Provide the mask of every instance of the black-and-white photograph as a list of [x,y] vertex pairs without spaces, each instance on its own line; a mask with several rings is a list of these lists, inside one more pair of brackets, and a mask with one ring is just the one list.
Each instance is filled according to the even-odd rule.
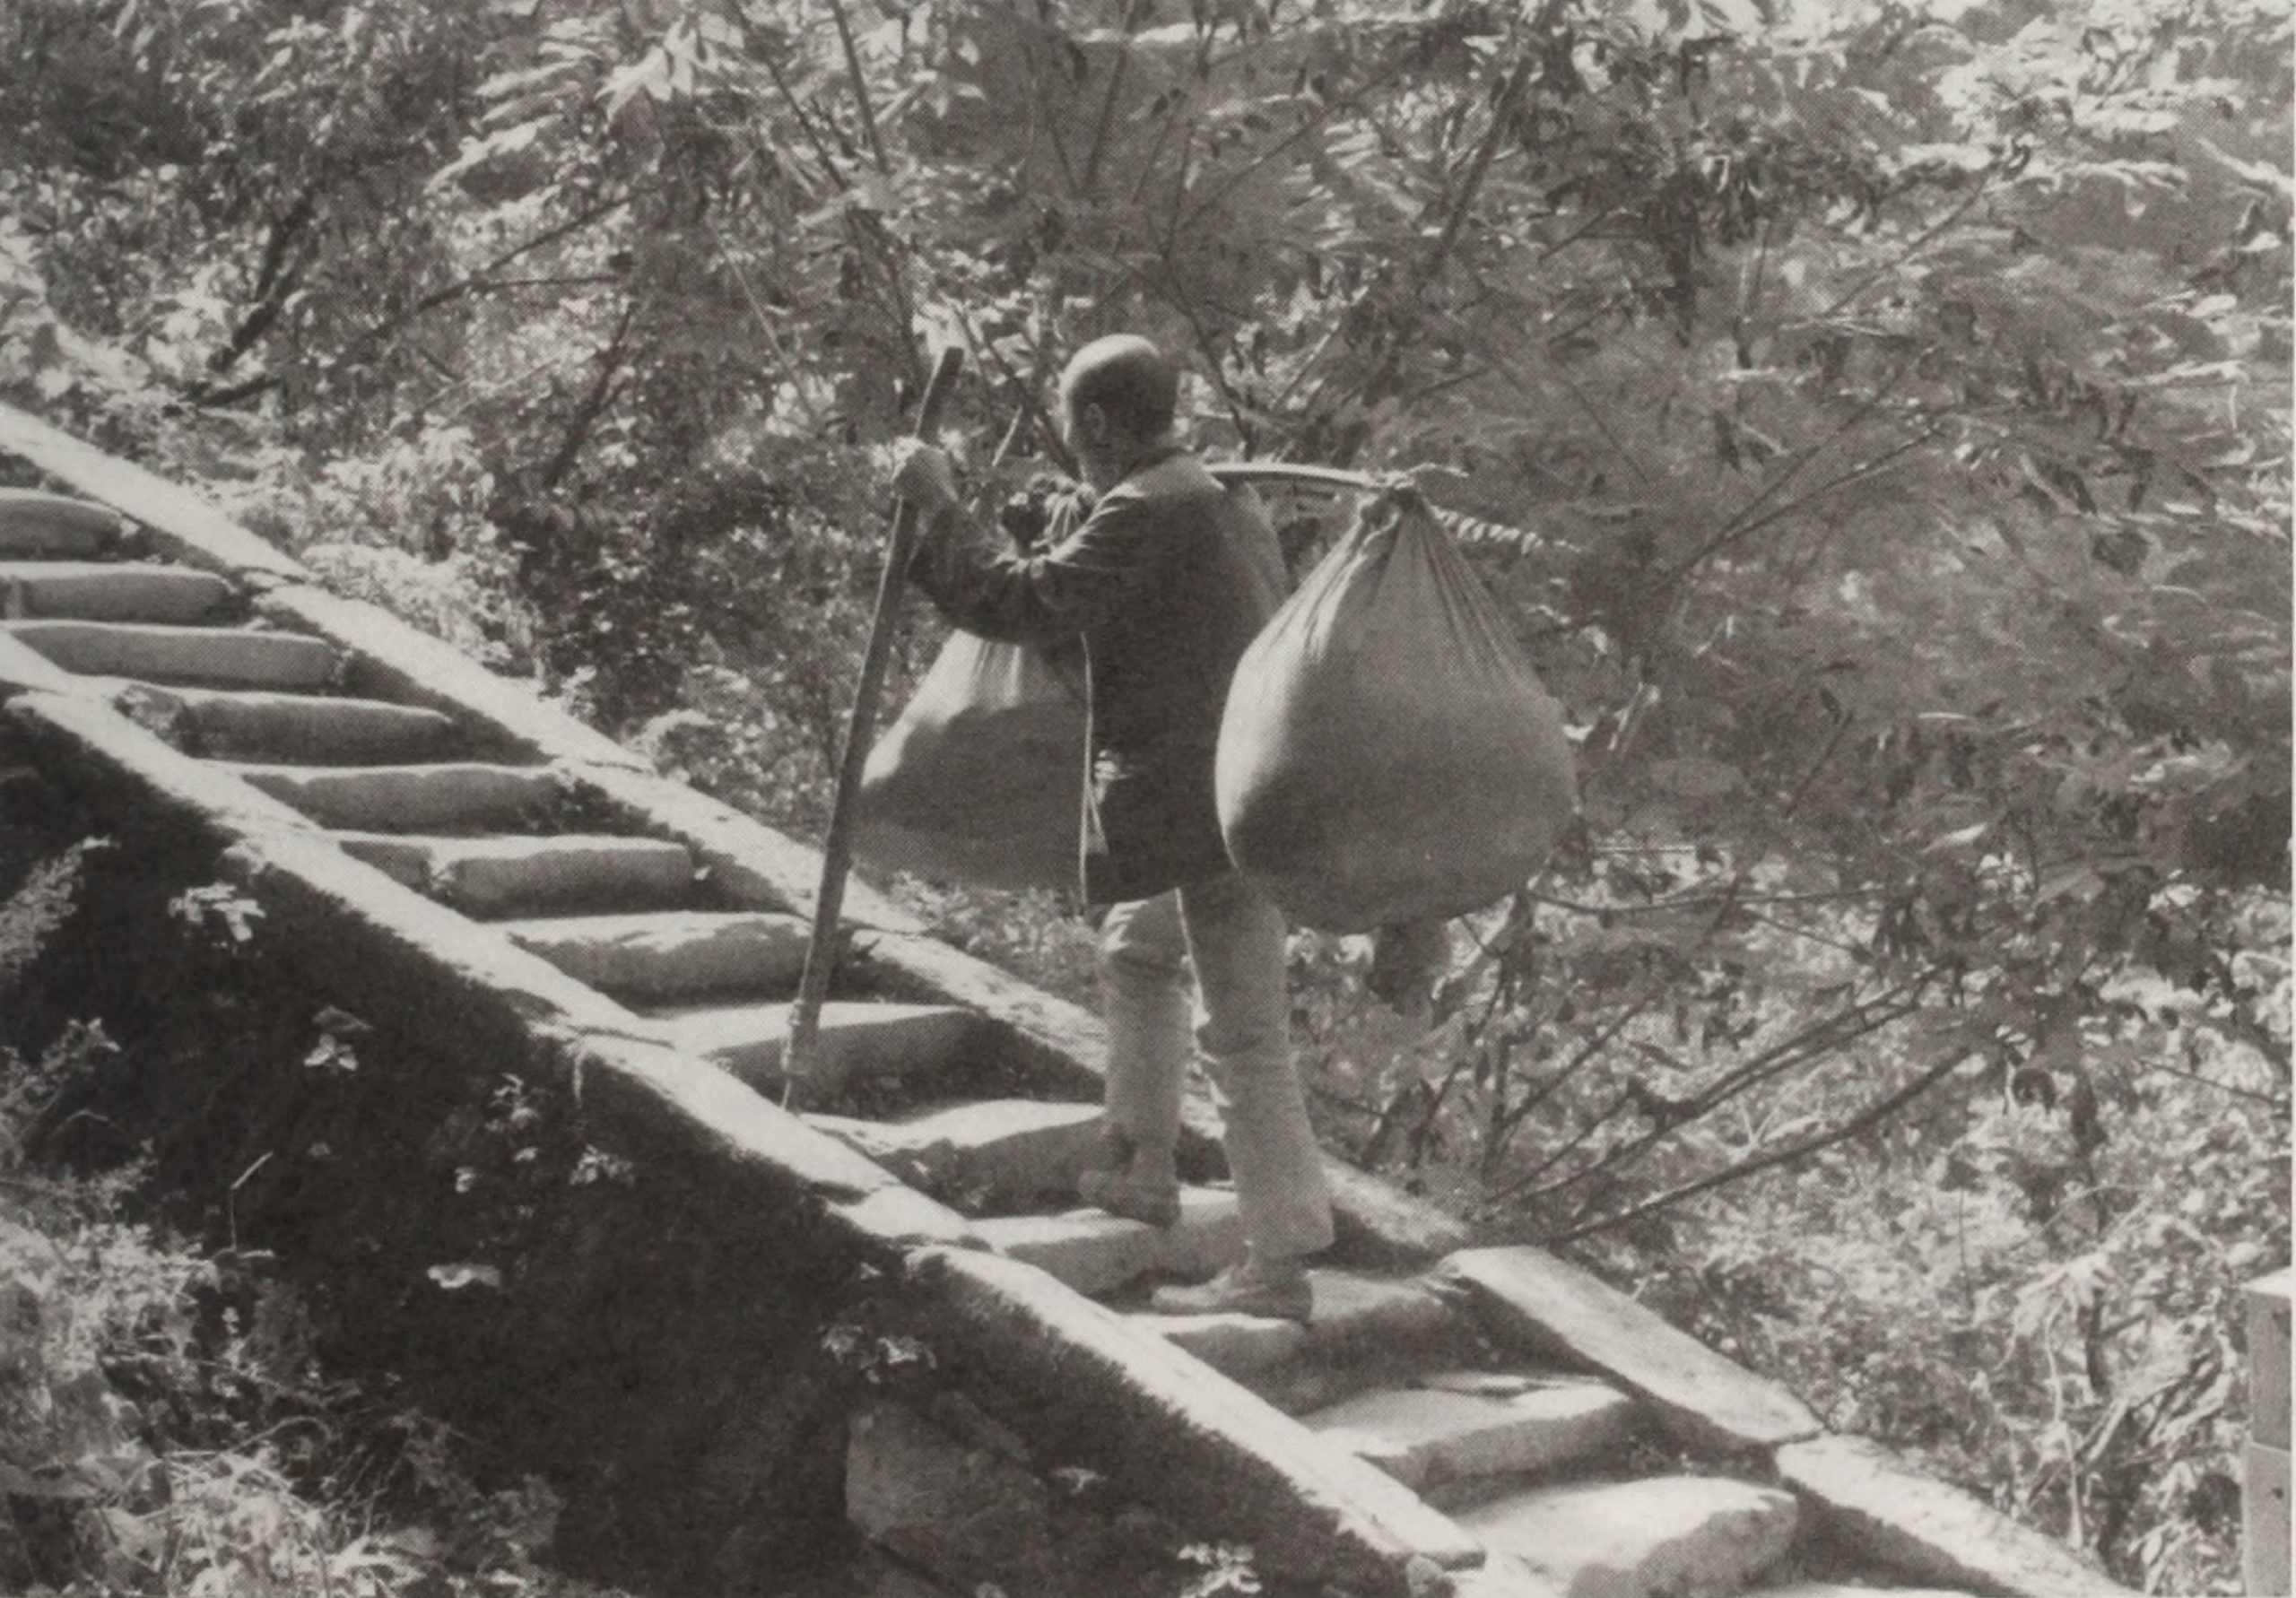
[[2296,15],[2286,0],[0,0],[0,1594],[85,1598],[2033,1598],[2291,1594],[2292,406],[2296,318]]

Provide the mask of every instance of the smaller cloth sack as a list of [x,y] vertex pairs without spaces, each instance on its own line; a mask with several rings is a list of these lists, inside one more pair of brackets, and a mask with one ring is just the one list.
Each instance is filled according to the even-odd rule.
[[1078,879],[1086,716],[1081,661],[1036,648],[990,640],[961,630],[952,632],[899,717],[876,743],[865,765],[857,808],[855,853],[868,865],[988,888],[1073,888]]

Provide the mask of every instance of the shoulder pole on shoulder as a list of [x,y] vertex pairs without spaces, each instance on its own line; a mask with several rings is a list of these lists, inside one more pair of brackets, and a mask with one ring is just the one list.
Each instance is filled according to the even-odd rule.
[[[817,1064],[820,1017],[835,962],[844,889],[851,864],[853,813],[865,762],[873,744],[875,717],[918,530],[918,508],[903,498],[895,500],[891,537],[859,679],[853,701],[836,781],[808,949],[798,991],[792,1011],[783,1067],[785,1104],[795,1101]],[[943,409],[962,364],[962,350],[952,346],[940,352],[923,395],[911,437],[929,439],[937,431]]]

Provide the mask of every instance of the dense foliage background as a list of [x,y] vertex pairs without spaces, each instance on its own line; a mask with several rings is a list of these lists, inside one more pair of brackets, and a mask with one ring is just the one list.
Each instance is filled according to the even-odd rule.
[[[306,561],[570,702],[720,794],[802,832],[815,829],[882,538],[881,452],[936,343],[972,353],[960,428],[983,487],[1046,465],[1048,376],[1083,337],[1136,326],[1188,354],[1190,428],[1211,451],[1415,470],[1436,500],[1523,531],[1474,552],[1573,719],[1585,819],[1540,881],[1440,937],[1296,941],[1300,1028],[1329,1141],[1503,1233],[1576,1246],[1720,1346],[2156,1591],[2230,1591],[2237,1575],[2239,1283],[2288,1259],[2291,19],[2277,0],[21,0],[0,13],[0,387],[67,425],[207,482]],[[907,885],[952,934],[1083,997],[1087,942],[1057,904]],[[1346,508],[1297,507],[1302,551]]]

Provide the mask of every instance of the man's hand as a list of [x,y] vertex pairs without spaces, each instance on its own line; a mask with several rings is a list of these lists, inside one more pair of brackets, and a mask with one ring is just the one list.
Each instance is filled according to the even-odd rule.
[[903,439],[896,447],[896,466],[891,483],[895,492],[928,517],[961,505],[952,464],[945,450],[915,439]]

